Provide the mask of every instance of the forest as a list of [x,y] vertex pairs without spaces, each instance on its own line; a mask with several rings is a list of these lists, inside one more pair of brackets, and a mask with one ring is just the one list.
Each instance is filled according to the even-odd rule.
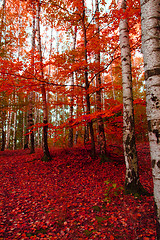
[[104,239],[149,240],[160,239],[160,107],[160,4],[158,0],[20,0],[0,0],[0,176],[0,193],[1,197],[0,208],[1,213],[0,234],[0,239],[65,239],[70,240],[83,239]]

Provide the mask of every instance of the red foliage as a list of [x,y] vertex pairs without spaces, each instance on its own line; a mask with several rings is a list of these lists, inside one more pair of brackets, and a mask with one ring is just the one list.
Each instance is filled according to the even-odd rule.
[[[85,148],[51,150],[53,160],[48,163],[40,161],[42,152],[39,150],[34,154],[30,155],[28,150],[6,151],[1,154],[0,160],[1,176],[0,180],[2,205],[0,205],[1,213],[0,239],[69,239],[73,240],[78,239],[147,239],[155,239],[155,222],[153,197],[143,197],[139,199],[132,196],[124,196],[122,190],[116,190],[123,186],[125,175],[125,166],[123,158],[122,149],[116,145],[107,146],[108,155],[110,162],[101,163],[99,158],[93,161],[89,155],[89,149]],[[138,145],[138,153],[140,165],[140,174],[143,185],[148,191],[152,192],[152,179],[150,165],[149,148],[147,144]],[[108,190],[105,181],[109,179],[115,184],[110,184],[112,192]],[[110,201],[104,201],[106,191],[109,192]],[[114,192],[118,191],[118,197]]]

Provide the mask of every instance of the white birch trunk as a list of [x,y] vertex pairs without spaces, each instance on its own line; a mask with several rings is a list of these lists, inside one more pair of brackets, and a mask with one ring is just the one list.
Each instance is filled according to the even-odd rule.
[[144,64],[146,87],[146,91],[147,113],[148,127],[150,147],[151,158],[154,189],[154,196],[157,213],[157,239],[160,239],[160,0],[141,0],[141,14],[142,36],[142,50],[144,58]]
[[[138,168],[137,153],[136,151],[135,138],[134,117],[133,106],[132,81],[131,64],[131,56],[129,40],[128,22],[127,19],[122,19],[120,20],[119,29],[119,33],[121,53],[122,73],[123,96],[123,140],[124,154],[126,166],[126,170],[125,187],[126,193],[134,193],[139,192],[140,188]],[[119,7],[123,9],[124,13],[125,12],[126,6],[126,0],[121,0],[123,1],[119,1],[120,5]]]

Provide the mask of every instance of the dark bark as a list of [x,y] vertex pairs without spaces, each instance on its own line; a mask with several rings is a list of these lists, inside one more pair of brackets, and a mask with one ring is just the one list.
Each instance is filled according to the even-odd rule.
[[[82,19],[83,31],[84,47],[85,48],[84,52],[84,56],[86,64],[84,76],[85,76],[85,82],[86,96],[87,110],[87,114],[90,114],[91,110],[90,112],[90,97],[88,91],[89,87],[88,74],[87,63],[88,65],[87,56],[87,37],[86,33],[85,18],[85,9],[84,0],[82,0],[83,8],[83,14]],[[93,122],[91,119],[88,124],[90,130],[91,140],[91,154],[94,159],[96,154],[95,149],[95,142],[94,137]]]
[[[70,115],[71,121],[72,123],[73,113],[73,108],[74,100],[73,96],[74,92],[74,71],[72,74],[72,85],[71,89],[72,87],[71,92],[71,100]],[[68,142],[69,147],[73,147],[73,129],[74,128],[70,127],[69,132],[69,144]],[[73,51],[75,50],[76,46],[76,40],[77,34],[76,25],[75,27],[73,46]],[[75,62],[75,58],[73,54],[73,63]]]
[[2,140],[1,151],[4,151],[5,149],[5,132],[2,128]]
[[[30,152],[31,154],[35,152],[34,143],[34,133],[31,128],[30,141]],[[29,126],[32,127],[34,125],[33,121],[33,117],[31,112],[29,118],[30,118],[29,122]]]
[[69,132],[69,139],[68,144],[69,148],[73,147],[73,128],[70,127]]
[[[30,93],[29,102],[29,127],[31,128],[30,132],[31,130],[30,141],[31,139],[30,144],[30,152],[31,154],[35,152],[35,147],[34,136],[34,132],[32,128],[33,124],[34,126],[33,117],[33,92]],[[33,2],[32,4],[33,20],[32,26],[33,24],[32,35],[32,57],[31,62],[32,74],[34,77],[34,61],[35,45],[35,37],[36,33],[35,26],[35,6]]]
[[[95,60],[97,64],[98,68],[98,72],[99,72],[96,76],[96,86],[98,90],[96,92],[96,100],[97,110],[99,113],[102,109],[102,102],[101,83],[100,66],[100,49],[98,49],[98,50],[95,54]],[[100,117],[97,119],[98,127],[99,140],[100,150],[101,160],[104,161],[105,161],[106,157],[106,141],[104,129],[104,125],[102,117]],[[99,41],[100,41],[99,36],[100,38],[99,20],[99,5],[98,0],[95,1],[96,13],[97,13],[96,16],[96,36],[97,36]]]
[[89,124],[87,124],[84,128],[84,145],[86,145],[86,144],[89,140]]
[[[41,86],[42,99],[43,107],[43,125],[44,123],[43,130],[43,150],[44,156],[42,158],[43,161],[50,161],[51,159],[51,157],[48,146],[48,110],[46,98],[46,91],[45,86],[43,83]],[[40,67],[42,81],[44,79],[43,68],[42,50],[41,46],[41,42],[40,25],[40,1],[38,4],[37,14],[38,28],[38,42],[40,62]]]
[[29,133],[28,129],[28,125],[29,121],[28,119],[29,117],[28,112],[27,110],[27,115],[26,128],[25,132],[24,145],[24,149],[29,149],[29,137],[28,133]]

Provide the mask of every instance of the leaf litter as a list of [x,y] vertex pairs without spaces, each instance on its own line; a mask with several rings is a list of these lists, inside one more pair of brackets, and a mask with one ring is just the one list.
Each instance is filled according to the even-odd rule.
[[[123,239],[131,240],[140,239],[148,239],[152,240],[156,238],[154,203],[153,196],[143,196],[140,198],[130,195],[123,195],[123,189],[125,178],[125,165],[122,152],[120,147],[116,145],[108,145],[107,150],[110,161],[102,162],[98,156],[95,160],[90,158],[89,149],[84,147],[69,149],[54,149],[51,151],[52,161],[47,163],[40,160],[42,155],[41,150],[37,150],[35,154],[29,154],[29,150],[18,150],[1,152],[0,161],[0,191],[1,196],[0,211],[0,239],[18,239],[22,240],[29,239],[65,239],[70,240],[83,239]],[[153,188],[149,150],[148,143],[137,145],[140,171],[140,180],[143,185],[149,192],[153,192]]]

